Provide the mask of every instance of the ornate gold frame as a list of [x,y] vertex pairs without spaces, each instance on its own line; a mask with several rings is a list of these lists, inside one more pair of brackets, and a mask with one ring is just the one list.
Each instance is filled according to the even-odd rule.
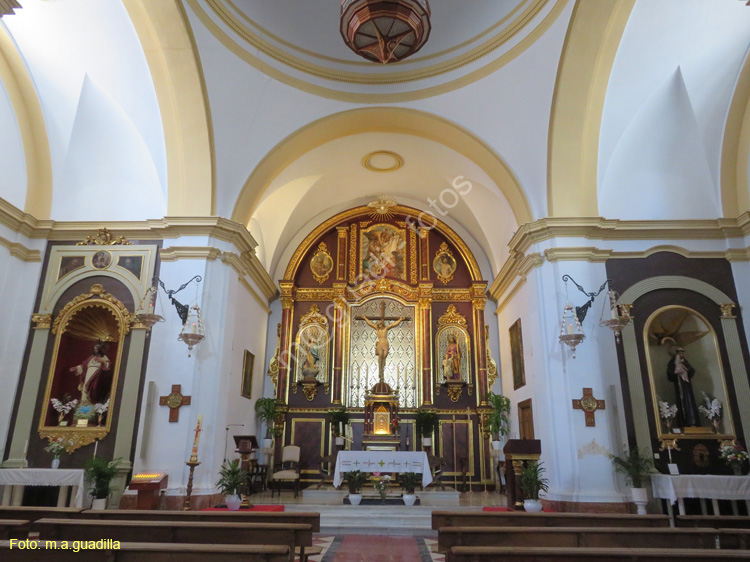
[[[474,351],[471,338],[467,328],[467,320],[462,314],[458,312],[455,306],[451,304],[445,313],[438,318],[438,329],[435,335],[434,346],[434,357],[439,359],[433,363],[433,370],[435,394],[439,396],[441,391],[439,386],[444,385],[452,402],[458,402],[464,385],[468,385],[468,393],[470,397],[473,393],[473,382],[471,357],[474,355]],[[445,331],[457,331],[461,333],[465,343],[467,356],[466,360],[467,368],[466,378],[454,381],[445,380],[441,370],[440,339]]]
[[[406,283],[409,278],[408,270],[409,260],[407,256],[408,246],[406,231],[406,226],[402,227],[386,222],[378,222],[367,226],[363,223],[360,223],[359,248],[359,257],[357,266],[360,278],[366,278],[363,271],[364,247],[364,243],[365,235],[376,228],[383,227],[389,227],[396,231],[400,236],[404,246],[403,255],[403,278],[388,277],[388,279],[398,280],[402,282]],[[375,276],[374,278],[378,280],[387,279],[384,277]]]
[[725,398],[728,402],[730,396],[726,383],[726,377],[720,351],[718,337],[711,323],[699,312],[689,307],[677,305],[669,305],[660,308],[651,313],[644,324],[643,333],[644,350],[648,369],[652,405],[657,427],[657,440],[708,439],[729,440],[733,441],[736,437],[731,408],[726,403],[722,404],[724,418],[728,423],[724,424],[730,428],[730,433],[719,434],[711,432],[708,428],[703,433],[667,433],[662,431],[662,424],[659,411],[656,388],[654,382],[654,369],[651,358],[648,336],[650,327],[654,319],[667,310],[677,309],[688,311],[698,317],[709,329],[712,338]]
[[111,431],[112,415],[106,415],[106,423],[104,427],[48,426],[44,424],[49,409],[51,389],[58,358],[61,338],[72,318],[79,312],[88,308],[100,308],[112,313],[118,325],[119,331],[117,355],[114,362],[109,412],[114,412],[117,398],[116,392],[118,383],[125,336],[129,333],[134,318],[122,302],[109,293],[99,284],[93,284],[89,293],[84,293],[74,298],[64,306],[53,322],[52,333],[56,335],[44,396],[38,428],[40,438],[52,440],[62,438],[69,453],[104,437]]

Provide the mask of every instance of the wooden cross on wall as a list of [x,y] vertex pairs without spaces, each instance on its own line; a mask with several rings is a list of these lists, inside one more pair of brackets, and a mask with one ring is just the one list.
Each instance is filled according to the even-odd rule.
[[579,409],[584,411],[585,415],[585,425],[588,427],[593,427],[596,425],[595,420],[595,412],[600,409],[605,409],[605,401],[594,398],[592,388],[583,388],[583,395],[581,399],[572,399],[573,409]]
[[179,421],[179,410],[182,405],[191,405],[191,396],[183,396],[181,392],[181,385],[172,385],[171,394],[159,398],[159,404],[163,406],[165,405],[170,408],[169,417],[169,422],[174,423]]
[[[386,317],[385,312],[386,304],[384,300],[380,302],[380,318],[369,319],[371,320],[384,321],[382,322],[389,321],[398,321],[401,317]],[[354,320],[358,320],[362,321],[366,320],[366,316],[356,316]],[[411,318],[404,318],[403,322],[411,321]]]

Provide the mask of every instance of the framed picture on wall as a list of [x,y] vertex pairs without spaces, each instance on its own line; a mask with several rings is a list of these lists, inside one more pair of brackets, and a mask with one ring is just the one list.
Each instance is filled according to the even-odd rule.
[[524,356],[523,351],[521,319],[518,318],[509,329],[511,357],[512,363],[513,385],[515,390],[525,385]]
[[242,384],[241,393],[243,397],[251,399],[252,395],[252,378],[254,362],[254,354],[245,349],[244,353],[242,375]]

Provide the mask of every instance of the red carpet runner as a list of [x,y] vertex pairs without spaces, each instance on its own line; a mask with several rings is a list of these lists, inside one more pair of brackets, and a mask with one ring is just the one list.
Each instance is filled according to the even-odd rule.
[[[247,509],[241,509],[240,511],[246,512],[247,511],[273,512],[284,512],[284,505],[256,505],[251,508]],[[207,508],[200,511],[228,511],[227,508],[215,508]]]

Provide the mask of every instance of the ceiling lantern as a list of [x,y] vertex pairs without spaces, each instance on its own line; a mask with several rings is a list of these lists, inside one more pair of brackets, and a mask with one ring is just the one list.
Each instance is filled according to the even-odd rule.
[[342,0],[340,31],[346,44],[357,54],[371,61],[386,64],[403,60],[418,51],[427,41],[431,29],[429,4],[427,0]]

